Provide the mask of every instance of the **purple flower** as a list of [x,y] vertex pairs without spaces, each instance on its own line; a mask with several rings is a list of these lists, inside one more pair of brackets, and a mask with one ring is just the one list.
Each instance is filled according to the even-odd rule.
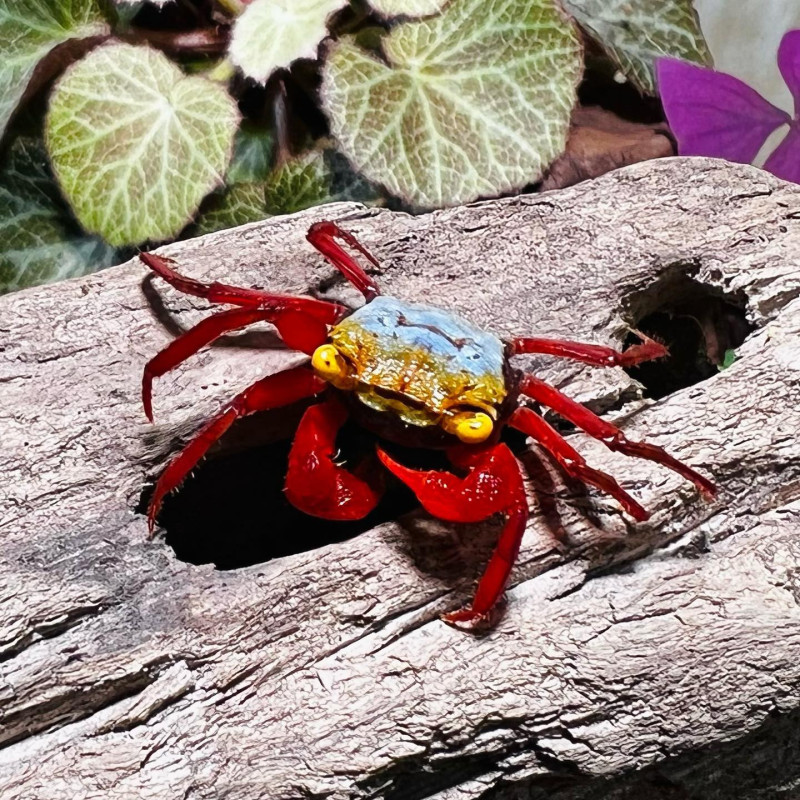
[[763,168],[786,180],[800,183],[800,29],[785,33],[778,51],[778,67],[794,98],[795,108],[794,118],[769,102],[748,85],[730,75],[677,60],[664,58],[656,60],[657,82],[668,122],[678,142],[680,154],[718,157],[741,163],[751,163],[769,136],[781,125],[790,124],[789,132],[766,161]]

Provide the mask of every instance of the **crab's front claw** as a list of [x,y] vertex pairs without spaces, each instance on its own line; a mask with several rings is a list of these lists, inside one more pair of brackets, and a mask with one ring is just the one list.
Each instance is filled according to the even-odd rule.
[[298,427],[290,454],[285,486],[287,499],[298,509],[312,516],[338,521],[362,519],[374,509],[383,493],[382,480],[363,465],[352,473],[334,461],[336,454],[336,436],[347,418],[347,411],[335,396],[330,396],[323,402],[307,409]]
[[504,445],[463,448],[472,452],[472,458],[451,458],[458,466],[470,470],[464,478],[446,471],[411,469],[391,458],[382,448],[377,448],[378,457],[387,469],[410,488],[426,511],[442,520],[465,523],[479,522],[508,507],[510,498],[521,479],[515,459]]
[[445,471],[421,471],[408,468],[395,461],[382,450],[378,449],[379,458],[390,471],[412,489],[423,506],[429,513],[446,520],[457,522],[478,522],[498,512],[505,514],[506,520],[492,556],[480,580],[471,606],[441,616],[444,621],[458,627],[465,623],[471,631],[490,626],[496,621],[498,604],[517,556],[528,516],[527,500],[519,467],[512,453],[504,443],[489,446],[458,449],[449,454],[453,462],[470,471],[464,478]]

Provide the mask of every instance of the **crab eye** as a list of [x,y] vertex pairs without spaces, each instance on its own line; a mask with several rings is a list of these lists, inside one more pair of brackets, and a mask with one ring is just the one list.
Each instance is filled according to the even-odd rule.
[[483,412],[460,412],[447,420],[444,427],[450,433],[456,435],[463,443],[476,444],[485,441],[492,433],[494,423],[491,417]]
[[314,370],[323,378],[330,381],[339,378],[345,377],[347,373],[347,366],[345,361],[333,344],[325,344],[316,348],[312,356],[311,363]]

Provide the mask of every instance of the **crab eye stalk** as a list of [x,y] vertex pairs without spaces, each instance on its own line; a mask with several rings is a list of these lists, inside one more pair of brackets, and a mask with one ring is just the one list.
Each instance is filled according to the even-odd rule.
[[311,363],[313,368],[319,376],[326,380],[334,382],[338,379],[341,380],[347,376],[347,366],[345,360],[339,353],[334,345],[330,344],[324,344],[316,348],[312,356]]
[[461,412],[447,419],[444,424],[445,430],[454,435],[463,442],[469,444],[478,444],[489,438],[493,431],[494,423],[492,419],[486,412]]

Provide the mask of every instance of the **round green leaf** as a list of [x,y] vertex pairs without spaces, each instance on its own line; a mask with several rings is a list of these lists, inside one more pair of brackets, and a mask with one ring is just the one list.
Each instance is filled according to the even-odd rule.
[[233,31],[229,54],[232,61],[248,76],[264,84],[272,72],[281,67],[285,67],[298,58],[315,58],[319,43],[327,34],[326,22],[330,14],[346,5],[349,0],[254,0],[236,21]]
[[204,196],[221,183],[231,155],[239,114],[235,103],[222,86],[200,77],[187,77],[165,55],[151,48],[112,43],[95,50],[64,73],[53,92],[46,122],[46,140],[54,171],[63,191],[83,226],[116,246],[162,240],[175,236],[195,214]]
[[23,95],[39,61],[56,46],[70,40],[106,34],[109,30],[97,0],[11,0],[0,0],[0,137],[4,132],[10,117]]
[[397,16],[420,17],[435,14],[442,10],[449,0],[368,0],[373,9],[374,9],[384,16],[389,17]]
[[554,0],[453,0],[439,16],[398,25],[383,41],[386,64],[344,39],[332,46],[324,67],[322,97],[338,146],[363,175],[413,204],[423,207],[451,205],[516,189],[538,179],[549,163],[563,151],[582,67],[581,45],[573,27]]
[[651,94],[655,94],[654,59],[661,56],[669,56],[703,64],[711,64],[711,56],[699,27],[698,19],[691,0],[564,0],[564,8],[595,38],[618,65],[625,76],[641,90]]

